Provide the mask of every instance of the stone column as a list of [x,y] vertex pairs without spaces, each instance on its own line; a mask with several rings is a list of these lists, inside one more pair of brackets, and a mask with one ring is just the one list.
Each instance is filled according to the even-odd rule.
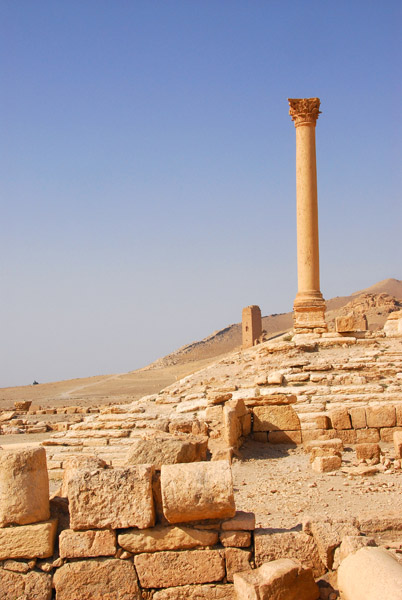
[[317,97],[307,99],[289,99],[290,109],[289,113],[296,126],[296,174],[297,208],[297,248],[298,270],[298,291],[294,303],[294,327],[296,332],[301,333],[313,332],[320,333],[327,331],[327,326],[325,320],[325,301],[320,290],[319,263],[318,214],[315,133],[316,122],[319,114],[320,101]]

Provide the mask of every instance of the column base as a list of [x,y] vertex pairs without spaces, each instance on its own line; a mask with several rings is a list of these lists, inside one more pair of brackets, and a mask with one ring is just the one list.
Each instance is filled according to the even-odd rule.
[[326,303],[320,292],[316,292],[310,296],[302,294],[297,294],[294,304],[293,318],[294,320],[294,329],[296,333],[325,333],[329,330],[325,318]]

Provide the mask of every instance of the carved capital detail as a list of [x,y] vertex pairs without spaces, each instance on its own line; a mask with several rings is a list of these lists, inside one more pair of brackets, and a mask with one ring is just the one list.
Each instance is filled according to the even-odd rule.
[[296,127],[303,125],[311,125],[315,126],[319,114],[321,114],[320,107],[320,98],[289,99],[288,100],[290,108],[289,114],[294,122]]

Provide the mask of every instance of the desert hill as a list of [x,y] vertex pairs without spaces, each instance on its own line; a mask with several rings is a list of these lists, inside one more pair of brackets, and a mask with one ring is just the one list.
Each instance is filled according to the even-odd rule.
[[[402,281],[394,279],[385,279],[363,290],[355,292],[348,296],[338,297],[327,300],[327,323],[334,324],[336,316],[345,315],[352,311],[366,314],[370,329],[374,330],[382,328],[389,313],[400,308],[402,301]],[[149,367],[155,369],[197,361],[220,356],[241,347],[241,323],[235,323],[213,333],[202,340],[191,343],[180,348],[176,351],[152,363]],[[263,317],[262,322],[267,338],[271,338],[289,331],[293,327],[292,312],[287,313],[275,314]]]
[[[241,347],[241,323],[233,324],[213,333],[202,340],[191,343],[141,369],[127,373],[99,376],[49,383],[33,386],[24,386],[0,389],[0,409],[12,409],[14,401],[29,400],[43,407],[69,406],[73,405],[88,406],[93,405],[95,400],[98,404],[128,403],[145,395],[155,393],[176,381],[201,369],[214,362],[221,356]],[[386,279],[366,289],[355,292],[349,296],[333,298],[327,301],[327,321],[332,324],[337,316],[345,314],[351,311],[363,312],[367,315],[370,329],[382,328],[389,313],[402,308],[402,281],[394,279]],[[263,317],[263,326],[269,339],[292,329],[292,313],[283,313]]]

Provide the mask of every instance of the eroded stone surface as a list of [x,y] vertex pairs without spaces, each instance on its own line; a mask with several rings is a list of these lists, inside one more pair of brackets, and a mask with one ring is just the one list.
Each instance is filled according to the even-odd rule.
[[0,528],[0,560],[15,558],[45,558],[51,556],[53,553],[57,524],[56,520],[53,519],[48,521],[34,524],[17,526],[13,527]]
[[57,600],[141,600],[141,596],[134,567],[131,562],[117,559],[89,559],[65,564],[56,571],[53,578]]
[[61,532],[59,539],[59,547],[60,557],[65,558],[79,558],[103,556],[111,556],[115,554],[116,550],[116,533],[111,530],[99,530],[75,531],[68,529]]
[[213,531],[200,530],[181,526],[164,526],[158,525],[151,529],[142,530],[132,529],[123,532],[118,535],[118,542],[121,547],[131,552],[135,553],[154,552],[166,550],[188,549],[215,545],[218,540],[218,533]]
[[170,523],[177,523],[205,519],[225,518],[235,516],[235,510],[232,479],[230,466],[227,461],[214,461],[216,462],[195,463],[176,465],[163,465],[161,471],[161,489],[164,515]]
[[0,527],[15,524],[23,525],[48,520],[50,515],[49,500],[49,483],[46,462],[46,453],[44,448],[30,448],[22,450],[4,450],[0,452]]
[[221,580],[225,574],[225,561],[222,551],[216,550],[192,550],[179,552],[169,551],[152,554],[140,554],[134,557],[134,561],[140,582],[142,587],[149,588],[172,587],[183,585],[216,582]]
[[3,600],[50,600],[52,595],[52,589],[51,576],[45,573],[29,572],[25,574],[13,572],[0,568],[0,598]]
[[153,467],[148,465],[142,465],[124,468],[98,469],[91,471],[78,471],[68,481],[68,495],[70,511],[70,527],[75,530],[103,528],[126,528],[130,527],[147,528],[153,526],[155,519],[152,489],[152,479]]
[[277,431],[281,430],[288,431],[300,430],[300,421],[293,407],[289,405],[280,405],[278,406],[271,405],[267,406],[257,406],[253,408],[254,418],[254,423],[253,427],[254,431]]
[[221,585],[207,584],[202,585],[187,585],[178,587],[168,588],[164,590],[156,591],[153,596],[153,600],[235,600],[234,586],[230,584]]

